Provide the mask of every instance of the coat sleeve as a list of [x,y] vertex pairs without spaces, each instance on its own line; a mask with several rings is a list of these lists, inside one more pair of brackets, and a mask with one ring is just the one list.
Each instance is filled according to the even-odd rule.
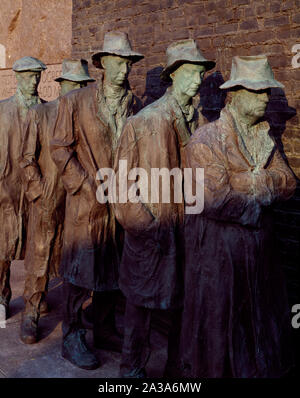
[[273,193],[274,201],[281,200],[286,200],[290,198],[293,194],[296,188],[297,183],[295,178],[292,172],[286,163],[277,149],[275,152],[273,157],[266,171],[270,176],[272,180],[273,186]]
[[[125,230],[131,233],[136,234],[145,233],[148,229],[152,229],[155,223],[155,218],[150,211],[141,200],[137,203],[132,203],[127,196],[126,202],[121,204],[119,199],[114,204],[115,213],[118,220]],[[120,171],[120,161],[127,161],[127,174],[132,169],[138,167],[139,163],[139,152],[138,143],[132,123],[129,118],[125,125],[119,142],[116,156],[114,169],[116,174],[116,181],[117,195],[119,195],[121,182]],[[137,181],[128,181],[127,190],[125,186],[124,187],[123,193],[127,195],[133,185]]]
[[22,146],[20,165],[22,172],[24,187],[26,196],[29,201],[32,201],[38,198],[42,193],[42,178],[39,166],[37,160],[39,144],[39,128],[38,115],[35,109],[30,109],[28,112],[23,133]]
[[61,98],[58,110],[58,114],[54,131],[53,136],[50,142],[50,149],[52,158],[56,165],[61,176],[66,191],[70,194],[75,194],[80,188],[87,175],[85,171],[82,167],[76,156],[76,140],[75,131],[76,127],[74,121],[74,106],[72,100],[67,96]]
[[[203,215],[221,221],[237,223],[254,226],[258,223],[261,210],[261,205],[256,199],[253,192],[243,192],[238,189],[238,184],[231,184],[231,178],[226,167],[226,160],[221,151],[209,145],[192,140],[186,147],[187,166],[192,168],[194,179],[196,168],[204,168],[204,183],[202,189],[204,189],[204,206]],[[251,178],[243,173],[242,179]]]

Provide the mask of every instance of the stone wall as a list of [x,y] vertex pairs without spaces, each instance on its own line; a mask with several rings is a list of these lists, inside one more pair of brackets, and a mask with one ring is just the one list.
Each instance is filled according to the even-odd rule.
[[0,67],[11,68],[14,62],[19,58],[26,56],[32,56],[41,59],[44,63],[51,64],[60,63],[62,59],[70,56],[71,52],[72,0],[1,0],[0,21],[0,44],[4,46],[6,51],[5,63],[0,61]]
[[[159,75],[165,60],[165,49],[173,41],[186,38],[195,38],[207,58],[216,60],[217,66],[207,77],[201,88],[202,113],[211,121],[218,117],[220,109],[224,104],[224,94],[217,88],[221,83],[229,78],[233,55],[246,55],[267,54],[276,78],[285,85],[285,90],[273,90],[267,116],[278,144],[296,175],[300,178],[300,128],[299,124],[300,102],[300,67],[299,58],[295,52],[300,46],[300,0],[117,0],[73,0],[72,51],[73,56],[90,59],[91,55],[102,47],[104,33],[111,30],[120,30],[128,33],[134,49],[144,54],[146,58],[134,66],[130,78],[131,86],[146,105],[162,95],[167,87],[160,82]],[[288,291],[291,304],[300,303],[300,190],[289,202],[276,207],[275,217],[278,246],[288,279]],[[92,65],[89,70],[93,76],[97,78],[97,70]]]

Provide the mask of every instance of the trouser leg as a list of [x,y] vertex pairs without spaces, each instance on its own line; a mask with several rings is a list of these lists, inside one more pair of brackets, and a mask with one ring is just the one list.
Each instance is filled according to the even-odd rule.
[[122,340],[121,336],[118,332],[116,326],[115,312],[116,308],[116,304],[119,293],[119,291],[98,292],[94,291],[93,296],[93,327],[94,343],[95,347],[114,351],[121,352],[122,348]]
[[25,286],[24,292],[25,310],[26,314],[36,313],[40,314],[40,305],[45,296],[45,292],[47,291],[48,281],[48,273],[42,276],[36,276],[33,270],[29,268],[26,273]]
[[2,260],[0,262],[0,304],[8,305],[12,294],[10,284],[10,268],[11,262]]
[[26,275],[24,292],[23,296],[26,304],[25,309],[26,314],[35,313],[33,312],[39,313],[41,301],[44,299],[48,286],[49,276],[49,265],[52,255],[51,255],[56,233],[56,224],[52,208],[44,208],[40,203],[31,203],[30,208],[28,226],[28,234],[26,246],[25,265]]
[[84,288],[76,286],[64,280],[63,283],[63,321],[62,326],[63,336],[64,340],[71,332],[81,329],[84,329],[81,319],[82,306],[85,301],[90,297],[90,291]]
[[182,317],[182,309],[178,310],[171,310],[171,321],[170,328],[168,332],[168,341],[167,362],[165,367],[164,376],[167,377],[178,377],[182,376],[180,360],[179,346],[180,346],[181,323]]
[[132,304],[127,301],[126,306],[124,325],[124,339],[121,364],[120,369],[120,373],[122,377],[135,377],[140,375],[141,371],[143,371],[149,358],[150,352],[150,334],[151,310],[143,307],[138,307]]

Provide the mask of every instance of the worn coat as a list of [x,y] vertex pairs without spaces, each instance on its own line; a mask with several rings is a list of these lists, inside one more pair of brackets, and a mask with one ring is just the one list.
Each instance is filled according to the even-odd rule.
[[[126,159],[128,170],[138,167],[146,170],[148,179],[148,198],[144,197],[137,203],[132,203],[128,200],[124,203],[115,203],[116,217],[125,230],[125,240],[120,271],[120,288],[129,301],[134,305],[162,309],[175,308],[181,306],[182,292],[182,275],[184,262],[182,244],[183,239],[181,230],[184,210],[183,200],[179,203],[175,203],[174,196],[174,184],[172,178],[170,186],[170,203],[162,203],[161,194],[159,198],[159,203],[154,203],[150,199],[155,190],[151,183],[151,168],[165,168],[170,171],[174,168],[181,170],[184,166],[183,149],[190,137],[191,131],[195,125],[193,118],[188,126],[180,107],[172,93],[170,88],[164,96],[141,111],[135,116],[128,119],[121,136],[116,158],[115,169],[118,177],[120,173],[119,161]],[[128,192],[132,189],[134,181],[128,181]],[[116,190],[119,191],[120,181]],[[182,183],[179,190],[182,192]],[[163,186],[160,185],[160,194]]]
[[58,111],[59,99],[46,104],[42,104],[35,106],[29,110],[26,121],[24,131],[22,153],[20,165],[23,171],[25,194],[30,203],[27,243],[27,249],[25,259],[25,267],[28,263],[38,276],[43,276],[49,272],[54,275],[58,275],[62,242],[62,235],[64,218],[65,200],[65,191],[62,183],[59,177],[57,168],[50,155],[50,140],[52,137]]
[[9,261],[23,257],[25,242],[26,210],[26,203],[21,178],[19,163],[21,152],[21,146],[22,132],[27,110],[20,101],[20,96],[16,95],[0,102],[0,221],[1,225],[0,240],[0,260]]
[[[97,184],[96,175],[99,169],[105,167],[112,168],[114,149],[117,141],[110,127],[104,111],[105,103],[103,96],[102,80],[100,79],[97,83],[82,89],[72,91],[61,98],[54,135],[50,145],[52,157],[57,167],[67,193],[62,261],[63,274],[65,279],[78,286],[94,290],[109,290],[118,288],[118,273],[120,248],[118,231],[120,227],[117,224],[113,212],[109,203],[101,204],[96,199]],[[123,98],[122,105],[124,122],[128,115],[134,114],[138,101],[129,89],[127,95]]]
[[289,335],[290,320],[284,281],[277,259],[272,234],[271,214],[270,205],[276,201],[288,199],[292,195],[295,188],[295,179],[268,134],[269,126],[267,122],[259,123],[253,132],[259,150],[256,164],[248,151],[236,128],[233,116],[226,107],[221,113],[220,119],[197,130],[191,139],[186,149],[188,165],[193,168],[204,168],[204,210],[201,215],[187,215],[185,228],[186,248],[185,296],[181,347],[185,376],[200,377],[279,377],[287,371],[292,362]]

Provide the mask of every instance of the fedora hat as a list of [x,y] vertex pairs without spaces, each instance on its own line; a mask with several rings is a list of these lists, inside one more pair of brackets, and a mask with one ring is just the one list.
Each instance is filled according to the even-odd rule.
[[273,72],[266,56],[267,55],[257,55],[255,56],[237,56],[233,57],[231,70],[230,79],[221,85],[219,89],[227,89],[238,86],[241,86],[247,89],[254,90],[260,90],[270,88],[284,88],[284,85],[279,82],[275,80]]
[[208,61],[202,54],[196,43],[193,39],[186,39],[175,42],[168,46],[166,53],[167,59],[167,63],[160,76],[162,80],[169,82],[171,81],[170,74],[174,71],[180,66],[185,63],[198,64],[204,66],[207,71],[215,67],[215,61]]
[[92,55],[92,60],[94,65],[99,68],[102,68],[101,61],[101,57],[108,55],[115,55],[131,59],[133,63],[137,62],[145,57],[141,54],[133,51],[127,34],[124,32],[112,31],[106,33],[104,37],[103,49],[100,51]]
[[60,82],[63,80],[67,80],[77,82],[85,82],[89,81],[91,82],[96,80],[92,78],[91,78],[88,71],[88,63],[86,60],[82,59],[78,60],[66,59],[62,61],[62,75],[59,77],[55,79],[55,81]]
[[12,69],[16,72],[35,71],[42,71],[46,69],[47,69],[46,65],[41,61],[33,57],[27,56],[26,56],[17,60],[13,65]]

